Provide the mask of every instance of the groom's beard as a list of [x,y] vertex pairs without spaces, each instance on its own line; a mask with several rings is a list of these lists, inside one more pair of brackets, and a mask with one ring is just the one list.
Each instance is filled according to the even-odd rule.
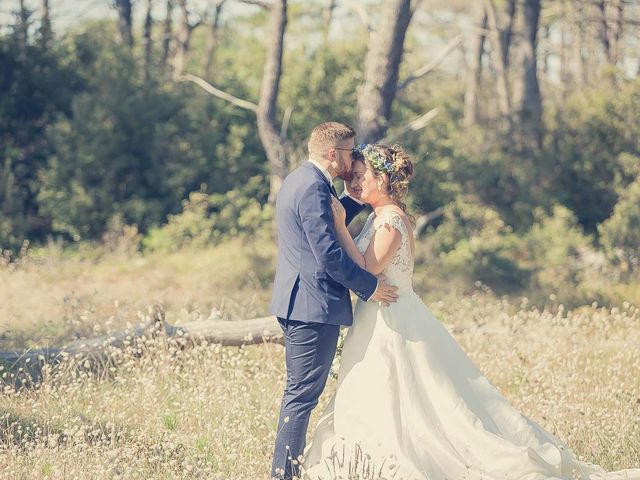
[[338,177],[346,181],[350,181],[352,177],[352,175],[351,168],[347,168],[347,161],[343,161],[341,158],[337,163],[339,168],[337,172],[336,171]]

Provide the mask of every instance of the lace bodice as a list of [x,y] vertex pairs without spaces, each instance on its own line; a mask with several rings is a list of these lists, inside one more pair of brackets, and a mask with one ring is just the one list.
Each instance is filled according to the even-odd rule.
[[413,291],[412,283],[412,279],[414,263],[411,251],[411,241],[404,221],[398,213],[392,210],[388,210],[378,217],[372,212],[368,218],[361,232],[355,239],[356,245],[360,252],[364,254],[368,247],[372,238],[377,230],[384,225],[388,225],[400,232],[402,236],[401,244],[392,258],[390,263],[382,273],[386,276],[388,283],[398,287],[398,294],[409,293]]

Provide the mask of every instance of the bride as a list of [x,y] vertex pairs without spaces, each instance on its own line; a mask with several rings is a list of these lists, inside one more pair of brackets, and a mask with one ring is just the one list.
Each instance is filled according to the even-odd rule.
[[390,284],[398,286],[398,301],[390,306],[357,300],[353,324],[345,338],[336,391],[323,414],[302,459],[304,478],[316,479],[351,478],[409,480],[492,480],[621,479],[640,480],[640,469],[608,473],[598,466],[578,460],[566,445],[531,419],[517,411],[476,366],[412,289],[414,247],[411,223],[402,200],[414,169],[410,158],[400,146],[370,144],[358,146],[350,191],[374,209],[360,234],[354,241],[344,225],[344,210],[339,202],[334,202],[333,209],[339,241],[357,263],[374,274],[383,273]]

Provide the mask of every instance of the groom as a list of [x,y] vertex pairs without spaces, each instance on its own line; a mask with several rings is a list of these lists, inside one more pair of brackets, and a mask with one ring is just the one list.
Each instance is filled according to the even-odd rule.
[[[347,254],[337,241],[330,199],[337,195],[332,182],[335,177],[348,178],[352,168],[355,131],[351,128],[338,122],[327,122],[319,125],[312,131],[308,145],[309,160],[288,175],[279,192],[276,204],[276,216],[279,240],[279,253],[270,312],[276,316],[284,332],[287,381],[280,412],[271,474],[273,478],[288,480],[299,475],[299,460],[304,450],[306,433],[311,412],[324,388],[336,349],[340,325],[348,326],[352,325],[352,310],[349,289],[364,300],[388,303],[396,301],[395,287],[387,286],[383,278],[378,278],[359,267]],[[347,225],[363,208],[362,204],[347,196],[339,198],[346,210]]]

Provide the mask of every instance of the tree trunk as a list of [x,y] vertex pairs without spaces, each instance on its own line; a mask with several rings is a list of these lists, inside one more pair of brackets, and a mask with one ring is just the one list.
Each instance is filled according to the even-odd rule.
[[540,41],[538,44],[538,50],[542,59],[542,64],[541,68],[544,78],[548,78],[550,72],[549,63],[549,57],[555,54],[549,50],[550,38],[550,30],[549,26],[540,26],[540,38],[543,44],[546,45],[546,48],[540,48]]
[[133,46],[132,23],[132,7],[131,0],[115,0],[115,4],[118,14],[118,38],[121,44],[126,45],[130,47]]
[[175,36],[175,50],[173,53],[172,66],[174,79],[180,76],[184,69],[187,52],[189,47],[191,31],[189,20],[189,12],[187,6],[187,0],[178,0],[179,17],[178,21],[177,30]]
[[29,19],[31,12],[27,8],[25,4],[24,0],[20,0],[19,6],[18,19],[18,23],[16,27],[16,32],[17,40],[18,44],[22,50],[23,55],[26,51],[26,48],[29,40],[28,35],[29,23]]
[[381,15],[379,27],[372,35],[369,49],[366,57],[364,82],[358,92],[358,135],[360,140],[367,143],[374,142],[384,137],[388,128],[392,105],[397,89],[399,70],[403,55],[405,35],[413,13],[412,0],[388,0]]
[[227,321],[216,319],[205,319],[180,325],[166,324],[164,312],[161,307],[155,306],[141,324],[124,330],[92,338],[75,340],[62,347],[33,348],[26,351],[0,351],[0,364],[11,373],[16,374],[12,381],[23,386],[32,386],[38,383],[42,376],[41,369],[46,364],[54,365],[67,361],[76,362],[84,367],[103,368],[109,365],[110,359],[121,358],[122,354],[138,356],[143,355],[150,341],[159,337],[178,342],[182,346],[204,342],[226,346],[237,346],[270,343],[284,344],[283,334],[276,317],[272,316],[236,321]]
[[597,6],[601,15],[601,27],[600,36],[604,47],[608,62],[612,65],[617,65],[619,58],[619,45],[622,34],[623,20],[623,11],[624,5],[622,0],[599,0]]
[[496,92],[498,96],[498,103],[501,116],[509,127],[511,120],[511,109],[507,78],[506,68],[504,62],[505,55],[502,50],[502,43],[497,23],[496,11],[493,0],[484,0],[484,5],[486,10],[491,40],[493,64],[496,72]]
[[289,158],[294,150],[286,141],[286,126],[290,110],[285,115],[282,131],[276,119],[276,109],[282,71],[282,61],[284,46],[284,38],[287,22],[287,0],[278,0],[268,4],[251,0],[242,0],[246,3],[256,4],[270,11],[270,37],[267,42],[266,58],[261,83],[259,101],[257,105],[253,103],[236,97],[218,89],[203,79],[190,74],[176,76],[178,80],[192,82],[199,86],[209,93],[225,100],[239,107],[255,112],[259,138],[267,156],[270,182],[269,202],[274,203],[277,195],[284,179],[288,173],[289,165]]
[[149,79],[151,74],[152,52],[152,22],[153,24],[152,14],[153,0],[147,0],[146,5],[146,12],[144,26],[144,34],[143,32],[144,40],[145,64],[144,68],[145,76],[145,82]]
[[519,122],[524,141],[528,147],[540,148],[542,144],[542,109],[537,70],[537,39],[541,4],[541,0],[524,0],[524,40],[522,44],[522,66],[523,90],[519,107]]
[[205,74],[207,79],[212,78],[212,71],[214,63],[215,51],[219,41],[219,35],[220,17],[225,0],[218,0],[214,7],[214,13],[210,31],[206,45],[206,57]]
[[581,85],[589,85],[589,76],[588,59],[584,52],[586,46],[588,34],[588,25],[586,18],[589,12],[585,12],[585,6],[580,2],[575,7],[577,19],[576,21],[577,27],[577,35],[578,41],[573,43],[575,50],[575,54],[577,57],[578,75]]
[[337,0],[330,0],[326,8],[323,13],[323,20],[324,46],[328,45],[329,41],[329,37],[330,29],[332,23],[334,11],[336,7]]
[[508,71],[510,62],[509,53],[512,41],[514,24],[516,12],[516,0],[508,0],[507,5],[507,19],[505,27],[501,30],[500,34],[502,51],[502,60],[505,70]]
[[276,118],[276,106],[282,72],[282,60],[284,45],[284,38],[287,22],[287,0],[275,0],[271,7],[270,20],[271,35],[267,44],[266,58],[260,91],[260,97],[256,114],[258,130],[261,142],[266,152],[269,164],[270,178],[270,187],[269,202],[274,202],[284,179],[288,172],[289,164],[284,140],[281,136]]
[[203,23],[202,17],[199,21],[192,24],[189,20],[189,12],[187,0],[178,0],[178,5],[180,13],[178,27],[175,37],[176,46],[173,55],[173,77],[176,81],[182,74],[186,65],[187,56],[190,46],[191,37],[194,30]]
[[[561,4],[561,10],[562,18],[567,19],[560,24],[560,49],[559,53],[560,71],[560,79],[563,92],[567,92],[570,85],[572,83],[570,74],[568,50],[568,28],[567,23],[571,21],[571,14],[567,12],[567,8],[565,4]],[[566,97],[562,94],[562,98]]]
[[478,95],[482,73],[482,57],[484,49],[485,35],[485,31],[487,27],[487,15],[486,10],[481,4],[478,10],[478,20],[476,26],[478,31],[473,33],[471,39],[471,47],[470,45],[471,56],[467,72],[466,81],[464,111],[464,125],[469,126],[474,125],[477,121]]
[[[588,80],[587,84],[590,85],[597,81],[599,66],[600,68],[599,49],[598,35],[596,26],[591,22],[588,16],[586,20],[585,30],[586,34],[586,42],[582,45],[585,49],[586,53],[585,57],[586,73]],[[589,15],[591,12],[589,9],[588,11]],[[588,3],[587,7],[591,6]]]
[[40,39],[41,43],[47,48],[50,44],[53,36],[50,13],[50,9],[49,0],[42,0],[41,9],[41,16]]
[[171,44],[172,36],[172,22],[173,4],[173,0],[166,0],[166,13],[163,27],[162,50],[161,62],[162,72],[166,71],[167,64],[170,53]]

